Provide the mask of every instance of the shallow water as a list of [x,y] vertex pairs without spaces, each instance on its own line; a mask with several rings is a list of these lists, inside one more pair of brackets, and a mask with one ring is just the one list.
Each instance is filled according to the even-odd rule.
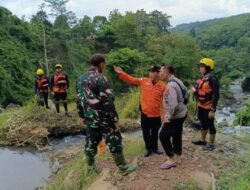
[[51,143],[52,145],[52,149],[55,150],[56,150],[69,147],[70,146],[78,144],[82,144],[82,146],[85,142],[85,136],[83,135],[71,135],[69,136],[68,136],[61,138],[54,139]]
[[49,162],[42,153],[37,153],[24,149],[18,149],[0,148],[0,190],[33,190],[37,187],[39,187],[47,183],[46,182],[51,173]]

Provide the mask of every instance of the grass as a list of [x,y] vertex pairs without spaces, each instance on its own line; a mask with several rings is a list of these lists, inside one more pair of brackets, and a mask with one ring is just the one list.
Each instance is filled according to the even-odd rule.
[[47,186],[47,190],[80,190],[84,189],[89,185],[96,179],[97,175],[96,173],[88,173],[87,171],[87,167],[85,157],[81,155],[79,155],[73,159],[70,163],[65,166],[59,171],[58,175],[54,176]]
[[196,101],[192,99],[194,98],[190,97],[190,99],[187,105],[188,112],[188,116],[187,120],[190,122],[196,121],[195,120],[195,116],[196,118],[195,113],[196,109],[197,105],[196,107]]
[[124,119],[137,119],[139,115],[139,105],[140,93],[138,89],[132,89],[129,91],[130,92],[126,94],[117,98],[115,104],[121,120]]
[[247,144],[244,153],[244,155],[235,155],[229,158],[231,160],[231,164],[221,172],[219,180],[218,180],[216,185],[218,190],[250,190],[250,162],[249,157],[250,159],[250,147],[249,149],[250,141],[250,137],[248,136],[249,137],[236,138]]
[[18,108],[10,109],[0,114],[0,145],[4,145],[6,144],[5,137],[6,133],[8,130],[8,121],[9,119],[19,117],[24,118],[28,116],[33,113],[33,111],[36,105],[34,100],[32,100],[25,106]]
[[11,117],[12,113],[13,112],[7,111],[9,112],[5,112],[1,114],[0,115],[0,145],[4,145],[6,144],[5,137],[6,132],[8,127],[8,123],[7,120]]
[[176,190],[202,190],[202,188],[201,188],[194,182],[190,180],[189,182],[185,183],[180,182],[176,182],[173,186],[173,189]]
[[[87,167],[85,157],[83,154],[80,154],[71,161],[61,169],[57,175],[53,177],[49,183],[48,182],[47,190],[81,190],[85,189],[99,177],[96,173],[90,173],[90,175],[87,171]],[[132,137],[125,137],[124,142],[125,146],[124,149],[124,153],[126,158],[132,158],[142,154],[144,150],[144,147],[142,139],[140,139]],[[98,158],[98,156],[96,156],[97,160],[105,158],[110,156],[110,152],[109,154],[107,150],[103,156],[103,157]]]

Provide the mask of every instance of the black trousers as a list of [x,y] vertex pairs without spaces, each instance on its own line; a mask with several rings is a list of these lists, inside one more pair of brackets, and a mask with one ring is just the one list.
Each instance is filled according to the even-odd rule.
[[163,147],[167,155],[167,156],[172,157],[176,154],[177,155],[181,155],[182,153],[182,138],[183,124],[186,118],[185,116],[184,118],[171,120],[170,123],[165,123],[162,128],[159,137],[160,135],[160,140]]
[[158,138],[159,130],[161,126],[161,118],[159,117],[147,117],[143,112],[141,115],[141,125],[143,134],[143,138],[145,143],[145,146],[147,150],[152,151],[154,152],[158,150]]
[[198,119],[200,120],[202,129],[205,130],[209,130],[209,132],[211,135],[215,135],[216,133],[216,129],[214,123],[214,119],[210,119],[209,116],[210,109],[204,109],[200,107],[198,107]]
[[44,106],[48,107],[48,92],[40,92],[39,95],[40,101],[39,99],[39,104],[40,106]]
[[54,94],[55,104],[57,112],[58,114],[60,111],[60,99],[63,103],[63,105],[66,112],[68,111],[67,100],[66,102],[67,98],[67,93],[65,92],[61,93],[56,93]]

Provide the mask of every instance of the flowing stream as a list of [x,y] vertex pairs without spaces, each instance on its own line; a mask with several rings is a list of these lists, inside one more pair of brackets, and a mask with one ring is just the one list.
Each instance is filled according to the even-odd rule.
[[[45,184],[52,172],[51,164],[46,153],[40,153],[34,150],[26,148],[20,148],[16,149],[10,148],[4,147],[6,148],[0,148],[0,190],[33,190]],[[244,103],[250,99],[248,94],[243,94],[240,84],[242,80],[235,80],[230,86],[230,88],[236,101],[232,101],[232,105],[224,107],[218,110],[216,117],[217,124],[224,125],[221,132],[224,134],[237,134],[237,131],[241,133],[250,134],[250,127],[233,127],[233,122],[236,118],[236,113]],[[68,136],[60,139],[56,139],[52,141],[52,150],[59,150],[66,147],[77,144],[83,144],[86,138],[82,135],[77,135],[75,136]],[[137,136],[141,136],[141,130],[137,130],[137,131],[126,134],[128,135]]]

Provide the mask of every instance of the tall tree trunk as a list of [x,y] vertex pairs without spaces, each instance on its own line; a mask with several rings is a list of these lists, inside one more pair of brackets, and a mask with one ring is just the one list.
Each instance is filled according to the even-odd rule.
[[46,41],[46,37],[45,28],[43,20],[42,19],[41,26],[42,24],[43,39],[44,53],[44,58],[46,70],[46,71],[49,78],[50,71],[49,73],[49,68],[47,56],[47,52]]
[[[45,23],[45,19],[42,15],[41,19],[41,23],[43,39],[44,55],[44,63],[46,68],[47,76],[49,77],[50,72],[49,69],[49,65],[47,55],[47,50],[46,37],[46,33],[45,26],[44,21]],[[40,6],[40,11],[43,12],[44,12],[44,9],[45,5],[43,2]]]

